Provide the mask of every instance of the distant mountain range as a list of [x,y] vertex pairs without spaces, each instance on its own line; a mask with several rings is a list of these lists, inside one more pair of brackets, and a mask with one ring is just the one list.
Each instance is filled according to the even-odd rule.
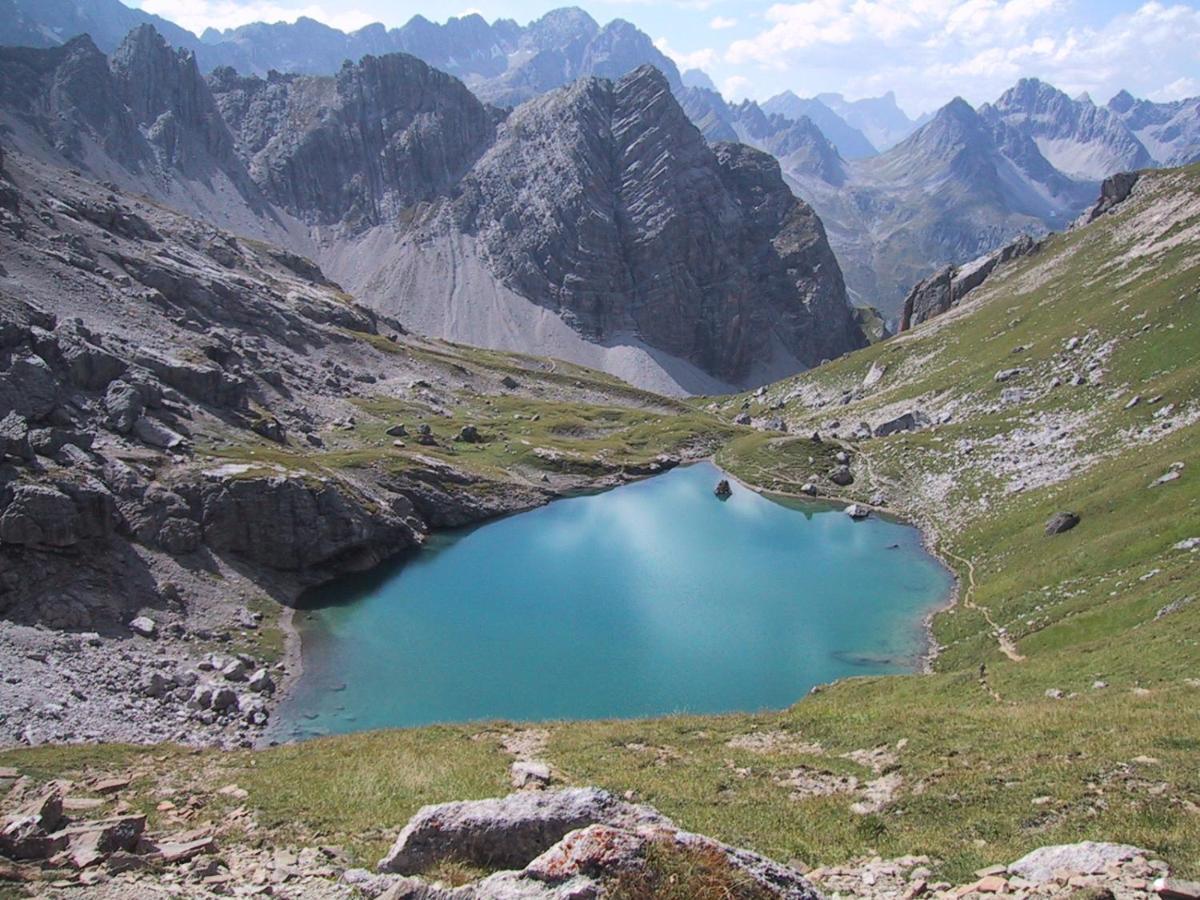
[[243,75],[272,73],[331,74],[367,54],[408,53],[462,80],[482,101],[506,109],[590,76],[616,79],[645,64],[657,68],[689,117],[710,143],[738,141],[775,155],[792,190],[812,204],[824,221],[854,301],[876,306],[894,322],[909,287],[936,267],[963,262],[1001,246],[1021,232],[1038,233],[1067,224],[1094,199],[1100,180],[1116,171],[1184,163],[1200,158],[1200,99],[1156,104],[1121,92],[1103,107],[1084,96],[1074,99],[1037,79],[1024,79],[997,100],[976,110],[958,98],[934,113],[912,121],[898,106],[893,95],[853,101],[831,92],[806,99],[787,91],[761,103],[727,103],[703,71],[683,73],[635,26],[619,19],[603,26],[575,7],[556,10],[527,25],[467,15],[438,24],[418,16],[395,30],[375,24],[348,34],[303,17],[294,23],[256,24],[198,36],[114,0],[54,1],[0,0],[0,43],[51,46],[86,31],[103,51],[113,51],[133,25],[150,22],[172,44],[193,51],[201,72],[230,68]]
[[[772,156],[737,143],[709,144],[685,116],[664,73],[647,64],[616,80],[588,77],[541,95],[508,113],[482,103],[462,82],[406,54],[370,55],[329,75],[242,75],[224,66],[203,77],[191,52],[172,49],[150,25],[137,27],[108,58],[85,35],[48,49],[0,48],[0,130],[6,151],[81,171],[238,232],[316,259],[330,276],[368,304],[424,334],[503,349],[538,352],[600,367],[642,386],[678,393],[705,393],[760,384],[866,344],[820,220],[787,187]],[[169,298],[182,288],[165,275],[139,270],[137,277]]]
[[[1039,234],[1066,226],[1095,199],[1101,181],[1115,172],[1189,163],[1200,158],[1200,99],[1158,105],[1121,92],[1104,108],[1085,97],[1075,99],[1037,79],[1023,79],[994,103],[975,109],[957,97],[922,124],[909,121],[890,98],[847,104],[834,94],[808,100],[784,93],[763,104],[727,104],[716,91],[686,87],[682,103],[709,140],[739,140],[776,155],[793,190],[812,204],[823,220],[855,302],[873,305],[894,322],[911,286],[941,265],[964,263],[1003,246],[1021,233]],[[848,115],[856,109],[856,121],[882,142],[908,126],[913,132],[883,153],[875,153],[868,137],[834,112],[835,107]],[[866,113],[886,113],[869,120]],[[889,121],[894,131],[881,131]]]
[[646,63],[660,69],[674,89],[683,86],[676,65],[655,47],[652,40],[629,22],[617,19],[603,26],[579,8],[557,8],[526,26],[504,18],[489,24],[480,14],[470,14],[439,24],[417,15],[400,28],[388,29],[378,23],[347,33],[302,16],[293,23],[255,23],[220,32],[210,28],[198,37],[158,17],[127,7],[117,0],[0,0],[0,45],[52,46],[87,32],[102,51],[112,53],[132,28],[151,23],[171,44],[194,52],[202,73],[228,65],[243,74],[267,75],[270,71],[305,74],[333,74],[346,62],[368,56],[405,52],[465,82],[480,99],[500,106],[513,106],[545,92],[588,76],[618,78]]

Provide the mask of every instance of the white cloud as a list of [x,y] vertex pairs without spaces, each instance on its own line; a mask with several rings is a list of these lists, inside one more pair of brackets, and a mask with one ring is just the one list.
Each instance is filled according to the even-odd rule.
[[1182,77],[1157,90],[1149,92],[1149,98],[1157,102],[1168,102],[1191,98],[1200,95],[1200,80],[1190,77]]
[[735,27],[738,23],[738,19],[722,16],[716,16],[709,22],[709,28],[716,30],[723,30]]
[[703,69],[712,65],[718,58],[717,52],[711,48],[704,48],[690,52],[684,52],[676,50],[670,46],[668,40],[664,37],[655,39],[654,44],[657,49],[672,60],[683,70],[699,68]]
[[722,94],[728,100],[735,101],[739,101],[747,98],[753,84],[749,78],[738,75],[734,75],[724,79],[722,86]]
[[939,106],[959,94],[976,103],[994,99],[1019,77],[1038,76],[1073,95],[1088,90],[1101,104],[1121,87],[1163,98],[1194,95],[1200,87],[1200,9],[1185,3],[1147,0],[1125,12],[1104,18],[1082,0],[801,0],[775,3],[766,10],[762,28],[752,36],[732,42],[722,55],[725,69],[778,84],[783,79],[843,92],[850,96],[868,96],[895,89],[906,106],[922,110]]
[[377,21],[378,17],[360,10],[337,7],[332,8],[316,5],[296,7],[263,0],[250,0],[246,3],[235,0],[143,0],[140,7],[147,12],[161,16],[197,34],[209,27],[221,30],[255,22],[293,22],[300,17],[309,17],[332,27],[347,31],[352,31]]

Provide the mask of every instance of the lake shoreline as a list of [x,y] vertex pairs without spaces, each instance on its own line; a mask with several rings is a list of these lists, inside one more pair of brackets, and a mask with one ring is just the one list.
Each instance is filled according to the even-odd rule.
[[[957,602],[959,584],[957,574],[936,549],[925,530],[882,507],[871,506],[881,520],[896,525],[917,528],[921,548],[948,579],[945,597],[921,614],[916,626],[920,633],[917,651],[894,657],[902,672],[916,674],[928,672],[937,647],[932,637],[931,622],[934,616]],[[294,700],[296,687],[305,672],[303,639],[296,609],[288,609],[280,618],[280,627],[285,636],[287,676],[276,693],[274,707],[277,712],[290,700]],[[781,491],[770,491],[748,483],[727,472],[709,456],[682,462],[678,468],[692,468],[696,463],[706,462],[713,467],[713,475],[726,475],[748,492],[768,499],[785,498],[798,500],[807,505],[824,507],[824,511],[838,512],[838,504],[849,502],[845,497],[829,496],[818,498]],[[319,735],[289,735],[293,728],[302,724],[294,714],[285,724],[277,718],[262,739],[264,744],[307,740]],[[586,495],[592,496],[606,494],[613,488],[650,480],[655,476],[640,476],[582,491],[578,489],[563,493],[548,502]],[[785,700],[766,700],[764,705],[752,704],[753,708],[785,708],[803,698],[807,691],[798,691],[796,695]],[[854,675],[831,673],[837,677],[814,681],[809,687],[830,684]],[[483,525],[508,516],[493,516],[474,525]],[[657,714],[650,712],[637,712],[629,714],[635,718]],[[411,725],[383,725],[378,727],[421,727],[415,723]],[[584,711],[582,721],[597,718]],[[436,533],[450,532],[457,529],[438,529]],[[723,711],[735,711],[743,708],[739,705]],[[894,627],[888,633],[899,633]],[[551,718],[562,718],[555,712]]]
[[961,578],[940,547],[940,540],[931,526],[906,517],[892,509],[875,505],[868,502],[833,494],[817,496],[781,490],[770,490],[745,481],[717,464],[714,457],[710,457],[709,461],[730,479],[744,488],[764,496],[778,496],[805,502],[817,503],[824,501],[830,504],[856,504],[878,514],[882,514],[915,529],[921,537],[922,548],[951,575],[951,589],[946,602],[933,608],[922,617],[921,627],[924,635],[925,651],[918,656],[919,662],[916,673],[926,675],[933,673],[933,664],[943,649],[933,632],[933,621],[936,616],[957,606],[961,596]]

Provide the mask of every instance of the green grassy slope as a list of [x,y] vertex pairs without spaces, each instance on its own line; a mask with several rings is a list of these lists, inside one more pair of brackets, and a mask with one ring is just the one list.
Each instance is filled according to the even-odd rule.
[[[769,388],[762,396],[696,401],[708,429],[714,413],[729,421],[744,407],[785,417],[790,434],[736,434],[717,459],[740,478],[786,491],[825,473],[842,443],[852,451],[856,483],[844,492],[862,500],[882,491],[892,508],[920,522],[961,578],[960,603],[933,621],[941,652],[932,675],[854,679],[831,686],[779,713],[547,725],[545,757],[564,781],[633,792],[688,827],[781,858],[816,865],[866,855],[930,854],[940,876],[954,880],[1043,844],[1090,838],[1139,843],[1168,860],[1180,875],[1200,874],[1200,553],[1175,548],[1200,531],[1200,167],[1148,175],[1132,199],[1092,226],[1054,238],[1040,254],[1004,270],[958,309],[915,330]],[[233,781],[245,789],[262,838],[346,844],[361,863],[372,863],[402,823],[421,803],[501,793],[509,760],[499,744],[504,725],[437,728],[333,738],[257,753],[159,753],[158,762],[127,748],[51,748],[0,754],[0,763],[24,766],[43,776],[140,766],[147,798],[159,783],[154,771],[171,770],[187,791],[210,796],[214,815],[227,803],[214,790]],[[943,423],[914,433],[861,441],[844,440],[860,421],[876,424],[911,408]],[[861,789],[815,797],[795,785],[830,782],[829,776],[854,776]],[[557,425],[584,431],[599,428],[596,410],[560,410]],[[1078,528],[1050,538],[1045,521],[1060,509],[1080,513]],[[890,802],[855,812],[868,782],[891,789]],[[621,412],[622,435],[666,427]],[[874,363],[887,368],[877,384],[862,386]],[[1025,371],[1001,384],[995,374],[1017,366]],[[1152,488],[1151,483],[1173,470],[1179,478]],[[873,761],[859,752],[885,748]]]

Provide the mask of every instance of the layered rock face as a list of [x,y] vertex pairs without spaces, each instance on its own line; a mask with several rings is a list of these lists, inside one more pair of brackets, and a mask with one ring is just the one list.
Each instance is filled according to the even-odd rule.
[[408,56],[395,54],[382,57],[367,56],[357,65],[346,65],[333,79],[301,76],[240,77],[230,69],[217,70],[210,79],[218,107],[236,136],[238,148],[259,188],[276,204],[304,221],[324,225],[346,225],[351,231],[402,218],[414,204],[447,193],[494,137],[494,117],[460,82]]
[[39,136],[55,151],[71,161],[82,162],[88,145],[93,146],[117,163],[133,171],[140,171],[150,158],[150,153],[109,71],[107,59],[85,35],[53,49],[0,48],[0,101],[7,115]]
[[755,362],[770,358],[772,339],[806,366],[863,344],[845,300],[840,272],[814,212],[788,192],[773,158],[738,144],[708,147],[671,94],[670,85],[658,71],[646,66],[616,83],[590,79],[520,107],[505,123],[496,142],[464,182],[451,211],[460,229],[478,236],[493,269],[514,291],[557,310],[585,334],[601,341],[629,332],[730,382],[742,378]]

